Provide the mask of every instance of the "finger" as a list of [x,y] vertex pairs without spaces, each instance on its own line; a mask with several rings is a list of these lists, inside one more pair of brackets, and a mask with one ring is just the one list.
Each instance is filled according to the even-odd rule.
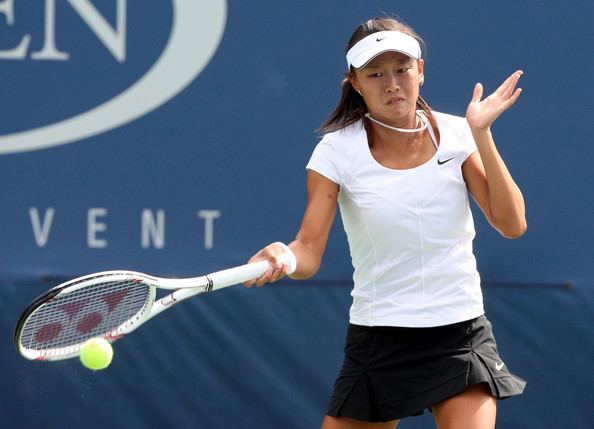
[[280,264],[279,267],[272,266],[261,276],[256,279],[254,279],[244,282],[243,285],[248,288],[251,288],[254,284],[259,287],[263,286],[267,283],[274,283],[282,278],[287,275],[288,271],[288,265],[284,264]]
[[285,276],[288,268],[286,264],[281,264],[279,268],[275,268],[272,272],[272,274],[270,280],[271,283],[277,282]]
[[520,78],[523,73],[520,69],[509,76],[504,82],[498,89],[497,92],[507,99],[513,94],[516,86]]
[[276,263],[272,260],[276,258],[272,258],[269,262],[271,265],[269,269],[260,277],[256,281],[256,286],[262,286],[267,283],[273,283],[277,281],[285,275],[288,269],[286,265],[277,261]]
[[260,286],[261,286],[267,282],[270,276],[271,272],[267,270],[267,272],[263,274],[259,277],[243,282],[243,284],[246,288],[250,288],[255,285]]
[[[518,71],[514,73],[513,85],[511,89],[512,93],[510,97],[514,99],[513,100],[512,105],[519,96],[521,92],[521,88],[517,88],[519,81],[523,74],[523,71],[519,70]],[[519,90],[520,92],[517,91]]]
[[523,91],[522,88],[517,88],[510,98],[509,97],[508,101],[510,108],[517,100]]
[[509,98],[502,103],[501,103],[499,108],[498,111],[497,117],[514,105],[516,101],[519,97],[522,92],[522,88],[517,88],[514,92]]
[[[260,254],[263,252],[258,252],[258,253],[251,257],[247,262],[249,264],[254,263],[260,261],[264,259],[262,255]],[[255,284],[257,283],[258,279],[254,278],[249,280],[242,283],[246,288],[250,288]]]
[[276,279],[275,277],[273,281],[275,282],[281,279],[287,275],[288,269],[288,265],[283,263],[282,265],[281,263],[281,268],[277,271],[274,272],[277,273],[277,274]]
[[280,256],[282,255],[274,255],[269,258],[269,262],[271,266],[272,266],[274,270],[278,270],[282,269],[283,264],[281,261]]
[[256,286],[260,287],[271,281],[271,278],[273,274],[273,270],[269,268],[263,275],[258,278],[257,278],[255,282]]
[[473,93],[471,102],[480,102],[481,99],[483,94],[483,87],[481,83],[476,83]]
[[509,90],[510,86],[512,85],[515,74],[511,74],[511,75],[507,77],[503,83],[502,83],[498,89],[498,92],[502,92],[503,93]]
[[265,257],[267,256],[263,255],[263,251],[262,250],[251,257],[247,262],[249,264],[260,261],[267,258]]

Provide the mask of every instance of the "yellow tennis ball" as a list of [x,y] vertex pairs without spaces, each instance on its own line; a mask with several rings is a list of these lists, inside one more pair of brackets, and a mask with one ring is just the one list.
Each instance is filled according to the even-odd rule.
[[89,369],[97,371],[107,368],[111,363],[113,356],[113,349],[110,343],[103,338],[92,338],[88,340],[81,346],[79,356],[82,365]]

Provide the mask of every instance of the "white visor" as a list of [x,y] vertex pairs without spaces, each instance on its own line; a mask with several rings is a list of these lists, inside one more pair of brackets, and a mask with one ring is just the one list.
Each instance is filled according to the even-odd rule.
[[419,42],[413,37],[407,34],[396,31],[380,31],[367,36],[358,42],[348,51],[346,56],[348,65],[357,68],[362,67],[378,55],[384,52],[391,51],[399,52],[417,60],[421,58],[421,50]]

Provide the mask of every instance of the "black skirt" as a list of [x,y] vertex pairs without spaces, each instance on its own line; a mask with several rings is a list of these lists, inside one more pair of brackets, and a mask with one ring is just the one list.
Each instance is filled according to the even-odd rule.
[[371,327],[349,325],[346,342],[344,363],[336,382],[330,403],[327,410],[328,415],[338,417],[348,417],[371,422],[383,422],[421,414],[433,405],[464,391],[470,386],[486,382],[494,398],[502,399],[523,393],[526,382],[511,373],[499,355],[490,323],[484,315],[475,319],[450,325],[427,328]]

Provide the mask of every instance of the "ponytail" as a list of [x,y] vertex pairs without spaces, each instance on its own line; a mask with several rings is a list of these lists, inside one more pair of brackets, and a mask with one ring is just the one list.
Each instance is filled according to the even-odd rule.
[[437,123],[431,109],[427,103],[420,94],[417,100],[417,107],[425,113],[425,115],[429,121],[431,127],[433,131],[438,145],[439,145],[440,141],[440,133],[438,128]]
[[333,131],[344,128],[362,119],[367,111],[367,109],[362,97],[355,90],[351,84],[347,74],[342,82],[341,89],[341,97],[337,106],[333,112],[329,116],[320,127],[318,131],[324,133]]

